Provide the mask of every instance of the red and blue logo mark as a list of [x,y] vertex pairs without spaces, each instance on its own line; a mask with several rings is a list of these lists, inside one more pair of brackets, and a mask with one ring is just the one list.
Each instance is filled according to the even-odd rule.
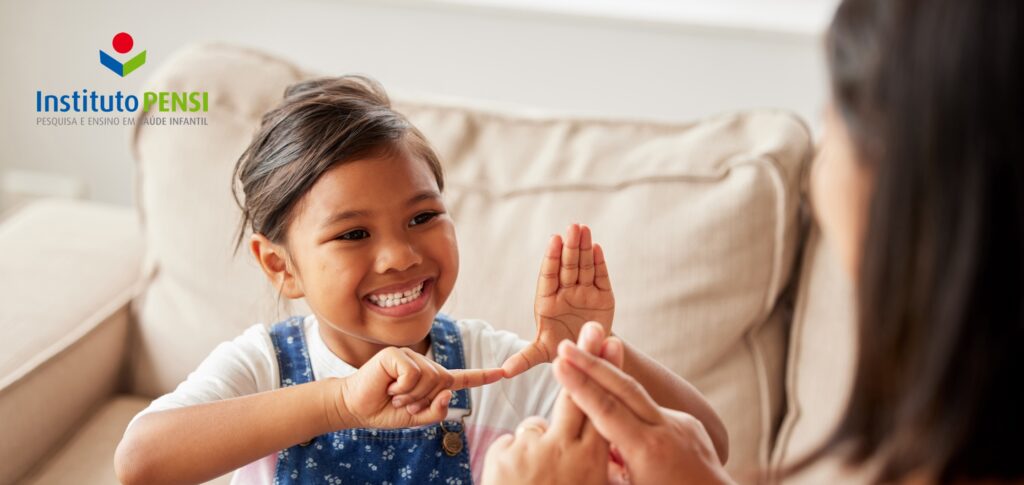
[[[101,49],[99,52],[101,64],[122,77],[126,76],[146,63],[146,50],[123,62],[118,60]],[[115,35],[112,40],[112,48],[119,54],[127,54],[132,50],[134,43],[133,37],[124,31]]]

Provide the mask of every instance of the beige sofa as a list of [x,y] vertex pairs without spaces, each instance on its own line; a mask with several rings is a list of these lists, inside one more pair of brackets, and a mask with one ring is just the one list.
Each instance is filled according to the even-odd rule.
[[[478,317],[531,338],[533,285],[546,238],[574,220],[590,224],[606,251],[618,302],[614,331],[697,385],[720,411],[731,437],[730,469],[742,483],[771,481],[770,470],[810,449],[829,430],[846,396],[853,344],[849,289],[807,218],[806,181],[812,156],[811,136],[801,121],[784,112],[761,111],[727,114],[687,124],[577,118],[403,96],[393,91],[394,103],[430,138],[445,162],[448,204],[457,224],[462,271],[446,310],[455,316]],[[131,209],[84,202],[50,201],[25,208],[0,225],[0,267],[5,304],[0,312],[0,457],[0,483],[114,483],[112,453],[129,419],[154,397],[172,389],[216,345],[257,321],[273,322],[304,309],[300,301],[291,308],[277,308],[270,288],[245,251],[231,255],[238,213],[229,191],[231,168],[257,125],[260,114],[276,103],[286,85],[311,75],[288,62],[243,48],[201,44],[178,53],[155,73],[146,89],[211,92],[208,126],[136,126],[131,144],[137,159],[137,207]],[[813,484],[835,479],[839,468],[826,463],[787,481]]]

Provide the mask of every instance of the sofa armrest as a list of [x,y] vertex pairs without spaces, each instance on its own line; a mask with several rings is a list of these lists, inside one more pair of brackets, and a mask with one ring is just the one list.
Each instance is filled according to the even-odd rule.
[[4,301],[0,308],[0,429],[4,438],[0,442],[0,483],[11,483],[39,463],[73,433],[75,426],[118,389],[129,327],[128,304],[138,288],[143,245],[135,212],[129,208],[76,201],[48,200],[25,207],[0,224],[0,293]]

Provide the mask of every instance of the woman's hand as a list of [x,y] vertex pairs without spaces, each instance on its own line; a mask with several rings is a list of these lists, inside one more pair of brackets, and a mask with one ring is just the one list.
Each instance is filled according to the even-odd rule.
[[609,476],[605,465],[610,461],[608,444],[563,390],[558,396],[550,425],[541,417],[529,417],[519,424],[514,435],[502,435],[489,448],[485,458],[485,468],[483,472],[483,484],[528,484],[553,485],[567,483],[604,484]]
[[686,483],[703,484],[733,483],[721,464],[710,437],[701,422],[689,414],[659,407],[637,381],[620,370],[625,349],[619,339],[612,337],[601,343],[600,358],[566,340],[560,344],[553,369],[556,377],[598,432],[610,443],[628,476],[623,478],[634,484]]
[[598,321],[604,325],[606,333],[610,333],[615,305],[607,267],[601,246],[592,243],[591,230],[585,225],[573,224],[568,227],[564,243],[560,235],[553,236],[546,251],[538,280],[535,304],[536,337],[532,344],[507,359],[502,366],[506,377],[513,377],[540,363],[550,362],[554,359],[558,343],[566,338],[575,342],[582,327],[587,321]]
[[558,398],[551,425],[543,418],[535,416],[527,418],[519,424],[514,435],[508,434],[500,437],[491,445],[486,455],[482,480],[483,484],[496,485],[524,484],[537,485],[574,483],[589,484],[605,484],[607,479],[608,444],[587,421],[585,417],[563,391]]
[[379,352],[351,376],[339,380],[333,399],[325,403],[327,415],[331,417],[331,424],[335,429],[356,428],[395,428],[416,426],[439,422],[446,418],[452,391],[493,383],[503,377],[503,369],[483,369],[449,370],[439,364],[408,348],[389,347]]

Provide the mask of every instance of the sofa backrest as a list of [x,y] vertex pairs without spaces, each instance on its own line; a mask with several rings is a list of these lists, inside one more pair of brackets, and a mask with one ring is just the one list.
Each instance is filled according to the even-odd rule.
[[[731,470],[745,472],[767,466],[772,439],[783,414],[783,385],[788,311],[779,301],[790,280],[801,235],[801,183],[813,154],[808,131],[799,119],[779,111],[754,111],[723,115],[693,123],[661,123],[535,115],[405,97],[392,91],[395,107],[423,131],[442,157],[447,177],[446,201],[456,223],[461,255],[460,277],[444,310],[457,317],[478,317],[530,339],[533,335],[532,296],[545,241],[573,221],[589,224],[608,257],[617,304],[614,332],[699,386],[722,416],[732,438]],[[133,141],[138,165],[138,206],[144,223],[148,284],[135,305],[138,328],[131,363],[131,380],[134,391],[152,396],[172,390],[218,342],[230,339],[255,322],[273,323],[288,314],[277,305],[275,294],[244,248],[233,257],[233,236],[240,216],[230,193],[232,168],[258,125],[260,115],[279,101],[286,86],[311,75],[283,60],[246,49],[221,45],[198,45],[178,53],[155,74],[147,89],[171,91],[209,91],[210,103],[206,126],[137,126]],[[291,311],[304,311],[301,301]]]

